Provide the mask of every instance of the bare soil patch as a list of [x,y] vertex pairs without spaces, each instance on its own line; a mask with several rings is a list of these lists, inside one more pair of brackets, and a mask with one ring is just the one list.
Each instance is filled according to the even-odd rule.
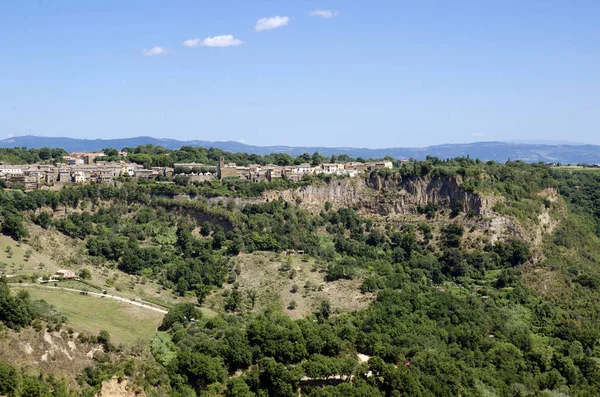
[[140,387],[132,385],[128,379],[119,379],[118,377],[114,377],[109,380],[104,382],[103,382],[101,390],[94,397],[146,397],[146,395]]
[[51,374],[58,378],[65,379],[71,386],[77,386],[75,375],[94,363],[93,356],[89,357],[85,354],[90,350],[90,346],[82,344],[77,338],[77,333],[71,335],[67,332],[49,332],[45,330],[37,331],[32,328],[27,328],[18,333],[11,330],[5,330],[0,338],[0,360],[7,362],[32,374],[36,374],[40,371],[47,375]]

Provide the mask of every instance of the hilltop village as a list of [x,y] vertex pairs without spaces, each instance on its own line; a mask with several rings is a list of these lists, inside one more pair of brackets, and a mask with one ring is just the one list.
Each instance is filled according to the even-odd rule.
[[314,167],[307,163],[283,167],[271,164],[263,166],[256,164],[251,164],[247,166],[238,166],[234,163],[225,163],[222,157],[218,166],[217,165],[216,175],[218,179],[231,177],[244,178],[251,181],[271,180],[281,178],[286,178],[292,181],[299,181],[307,174],[316,174],[345,175],[351,177],[355,177],[362,173],[386,168],[391,169],[393,165],[392,161],[386,161],[365,163],[359,162],[337,163],[324,163]]
[[8,187],[24,187],[25,191],[41,188],[72,183],[84,184],[92,182],[103,183],[110,183],[120,176],[127,176],[141,178],[151,178],[159,175],[166,176],[172,175],[174,169],[166,167],[155,167],[151,169],[144,169],[143,165],[124,161],[115,162],[95,161],[99,158],[103,157],[103,153],[72,153],[68,156],[63,156],[62,161],[54,164],[34,164],[16,165],[0,164],[0,180],[3,180]]
[[[38,163],[18,165],[0,164],[0,179],[6,186],[15,188],[19,187],[27,191],[43,188],[59,187],[66,184],[111,183],[121,176],[142,179],[161,179],[166,181],[177,175],[186,175],[191,182],[200,182],[230,178],[237,178],[255,182],[268,181],[285,178],[291,181],[300,181],[305,175],[320,174],[355,177],[362,173],[386,168],[391,169],[393,165],[392,161],[332,163],[324,163],[314,167],[307,163],[288,166],[252,164],[240,167],[235,163],[225,163],[222,157],[218,165],[207,165],[199,163],[175,163],[173,167],[152,167],[148,169],[140,164],[123,160],[117,161],[103,161],[104,153],[75,152],[63,157],[58,162],[49,164]],[[119,152],[119,155],[126,158],[127,152]]]

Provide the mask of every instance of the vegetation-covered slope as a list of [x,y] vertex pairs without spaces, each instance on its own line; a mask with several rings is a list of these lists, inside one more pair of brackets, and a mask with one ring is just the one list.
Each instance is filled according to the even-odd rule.
[[[484,163],[466,158],[444,161],[434,159],[403,164],[396,170],[375,172],[357,181],[361,185],[344,198],[343,180],[320,181],[330,201],[307,197],[307,189],[320,198],[317,185],[269,187],[269,192],[250,195],[229,191],[238,200],[201,198],[201,189],[220,189],[214,184],[193,185],[194,200],[176,200],[152,184],[127,182],[118,187],[90,186],[66,188],[60,191],[1,191],[2,231],[16,239],[27,239],[29,221],[72,237],[84,250],[80,265],[99,273],[111,268],[156,282],[184,301],[171,309],[150,347],[151,354],[132,370],[149,395],[296,396],[300,386],[304,396],[479,396],[596,395],[600,387],[600,337],[599,320],[600,176],[590,173],[568,172],[520,162]],[[280,278],[294,280],[283,306],[267,304],[279,291],[257,291],[262,283],[249,284],[254,251],[258,260],[273,260]],[[340,295],[328,294],[330,284],[350,279],[361,293],[375,298],[367,308],[344,312]],[[294,319],[287,315],[295,310],[294,293],[310,296],[307,317]],[[202,316],[196,305],[211,305],[219,314],[215,317]],[[305,251],[289,260],[284,253]],[[370,357],[367,363],[361,363],[356,353]],[[311,269],[296,264],[304,259]],[[343,374],[342,382],[329,377]]]

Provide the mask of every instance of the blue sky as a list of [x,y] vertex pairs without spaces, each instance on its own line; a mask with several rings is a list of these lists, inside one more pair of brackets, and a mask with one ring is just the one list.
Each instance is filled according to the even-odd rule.
[[0,2],[0,138],[25,134],[90,138],[110,138],[145,135],[182,139],[233,140],[259,145],[273,144],[371,147],[410,146],[489,140],[564,140],[600,144],[600,1],[455,1],[221,0],[217,1],[187,0],[22,0]]

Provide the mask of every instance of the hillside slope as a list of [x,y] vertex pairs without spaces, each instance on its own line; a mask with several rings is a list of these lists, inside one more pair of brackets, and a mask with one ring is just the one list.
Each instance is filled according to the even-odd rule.
[[[61,263],[74,269],[91,268],[93,280],[131,292],[146,290],[153,296],[175,302],[147,349],[134,353],[145,362],[114,367],[84,382],[98,386],[121,370],[137,374],[148,395],[256,395],[296,396],[299,386],[308,397],[424,395],[457,396],[588,396],[600,389],[600,295],[600,178],[596,174],[557,170],[538,164],[515,162],[500,164],[461,158],[448,161],[433,159],[352,179],[330,178],[287,189],[269,188],[253,194],[233,189],[224,197],[213,194],[220,187],[202,183],[176,198],[147,184],[128,182],[112,187],[94,185],[68,187],[60,191],[21,192],[1,190],[3,232],[27,242],[46,232],[66,250],[71,244],[72,260]],[[35,246],[50,254],[39,236]],[[353,382],[328,382],[344,375]],[[202,189],[211,193],[208,198],[197,193]],[[359,363],[358,354],[372,359]]]

